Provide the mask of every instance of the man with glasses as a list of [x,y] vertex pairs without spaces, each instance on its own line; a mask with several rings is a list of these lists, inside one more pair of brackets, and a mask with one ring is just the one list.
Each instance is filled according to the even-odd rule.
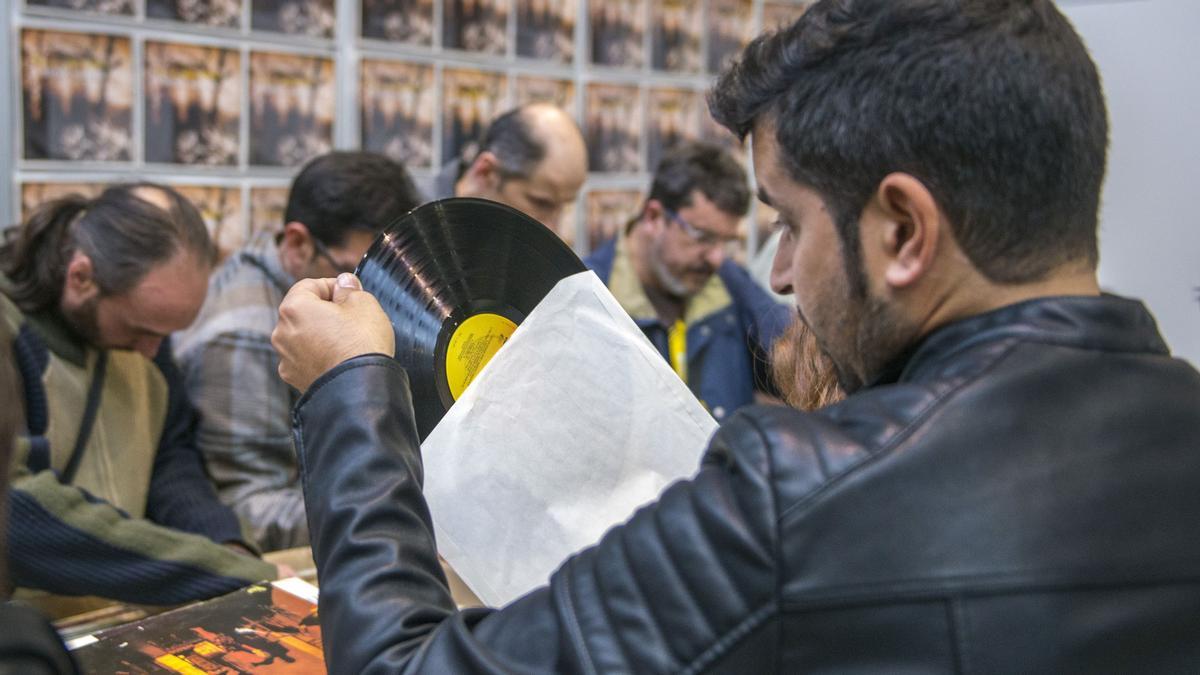
[[664,357],[720,423],[740,406],[753,402],[756,390],[773,394],[766,359],[770,346],[790,321],[787,309],[772,300],[727,253],[739,238],[739,223],[748,210],[750,197],[745,171],[727,152],[711,144],[685,142],[667,153],[657,168],[649,194],[640,214],[626,226],[625,231],[593,253],[587,262]]
[[295,399],[293,391],[277,375],[278,358],[269,343],[283,295],[298,279],[331,277],[352,271],[382,228],[421,202],[406,168],[382,155],[359,152],[333,152],[310,161],[296,177],[290,191],[281,233],[261,232],[213,273],[204,307],[191,329],[175,336],[175,343],[192,398],[202,414],[198,439],[220,498],[248,523],[258,544],[268,551],[309,543],[301,491],[296,479],[296,461],[290,431],[290,411]]

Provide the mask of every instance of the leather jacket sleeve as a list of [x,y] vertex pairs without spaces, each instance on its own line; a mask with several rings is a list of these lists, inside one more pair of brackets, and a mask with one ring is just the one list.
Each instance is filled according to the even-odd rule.
[[695,479],[669,486],[658,502],[640,510],[624,525],[611,529],[597,545],[568,559],[545,586],[499,610],[456,610],[439,566],[429,511],[421,492],[422,468],[406,373],[389,357],[370,355],[348,360],[320,378],[296,405],[294,423],[314,556],[319,571],[321,621],[330,673],[669,672],[705,669],[739,650],[739,668],[772,669],[773,663],[754,664],[754,653],[770,659],[771,649],[743,649],[746,635],[770,636],[772,631],[754,631],[777,612],[778,536],[766,443],[751,423],[727,425],[718,432]]

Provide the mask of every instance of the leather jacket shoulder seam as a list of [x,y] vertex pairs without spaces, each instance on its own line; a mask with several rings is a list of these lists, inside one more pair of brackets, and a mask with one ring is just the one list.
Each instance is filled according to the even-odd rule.
[[597,671],[583,636],[582,628],[579,624],[575,605],[571,595],[574,575],[573,570],[566,575],[565,583],[558,585],[554,588],[554,594],[563,606],[564,622],[570,637],[570,642],[574,647],[579,656],[579,660],[584,672],[590,675],[595,675]]
[[714,644],[693,659],[679,672],[684,673],[701,673],[710,666],[718,659],[728,653],[732,647],[764,623],[772,616],[778,613],[779,605],[773,600],[751,614],[736,626],[719,637]]

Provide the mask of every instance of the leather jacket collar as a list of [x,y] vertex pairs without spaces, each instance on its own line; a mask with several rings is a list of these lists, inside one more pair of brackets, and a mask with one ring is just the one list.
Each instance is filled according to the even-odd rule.
[[1025,340],[1095,348],[1119,352],[1150,352],[1166,355],[1170,352],[1159,334],[1155,320],[1141,302],[1110,294],[1098,296],[1056,296],[1027,300],[948,324],[935,330],[891,362],[866,387],[873,387],[904,381],[918,381],[961,352],[988,343],[1020,338]]

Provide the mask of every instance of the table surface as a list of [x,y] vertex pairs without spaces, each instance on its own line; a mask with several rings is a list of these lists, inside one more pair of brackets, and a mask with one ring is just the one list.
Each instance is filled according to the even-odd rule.
[[[65,596],[36,591],[22,591],[17,594],[19,599],[39,610],[52,621],[65,641],[70,639],[122,624],[138,621],[151,615],[173,609],[178,606],[149,606],[129,604],[93,596]],[[295,572],[295,576],[317,586],[317,574],[309,546],[266,553],[263,557],[269,563],[286,565]],[[448,581],[452,596],[459,608],[479,607],[484,605],[448,564],[439,558]]]

